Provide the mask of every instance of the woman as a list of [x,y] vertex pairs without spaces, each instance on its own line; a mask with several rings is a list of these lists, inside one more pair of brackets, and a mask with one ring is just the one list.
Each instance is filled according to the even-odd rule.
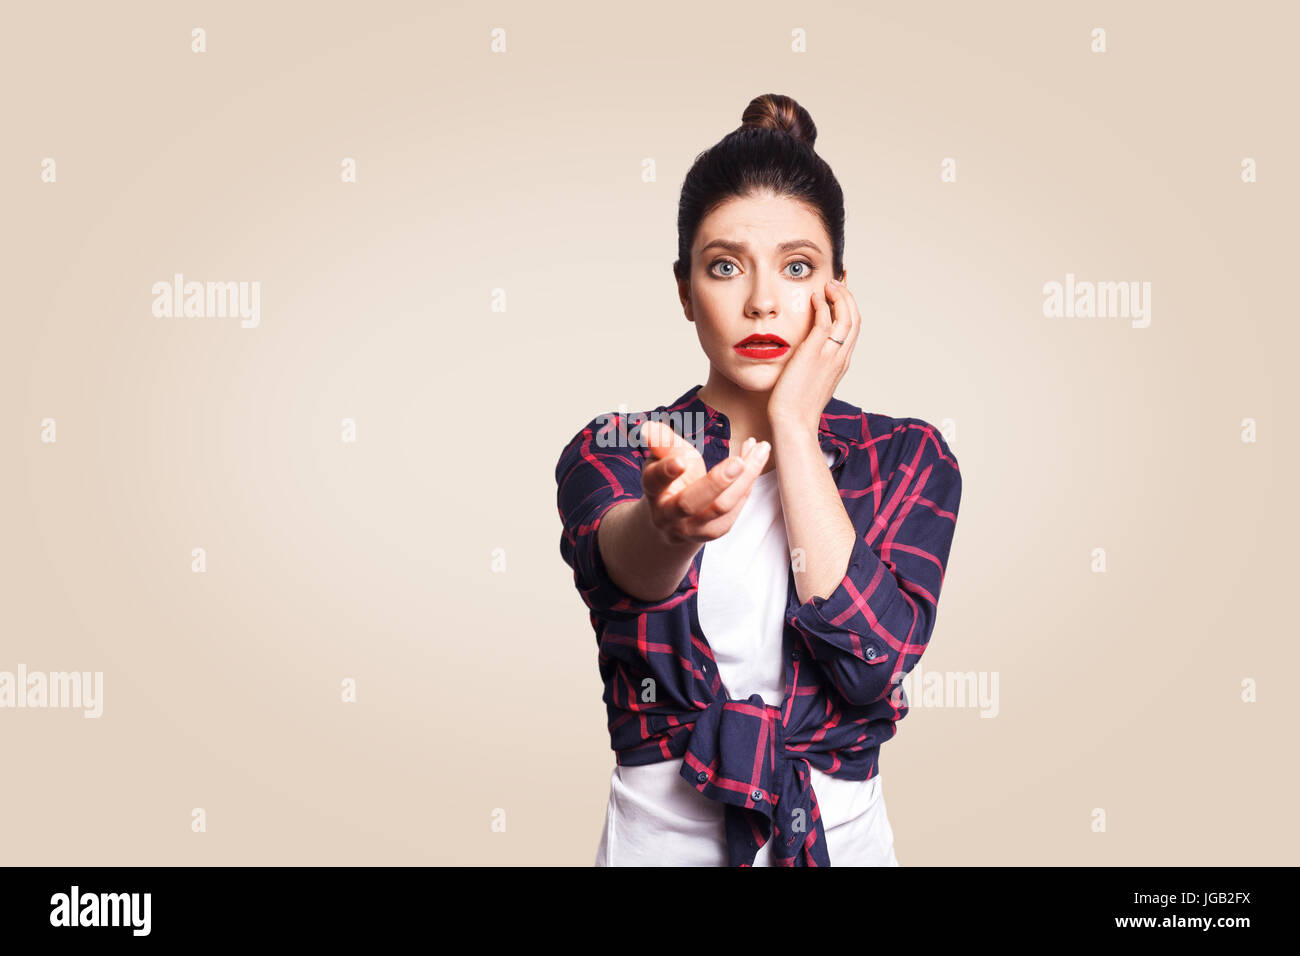
[[845,283],[842,191],[829,167],[813,150],[816,132],[809,113],[788,97],[766,94],[748,104],[742,126],[697,158],[683,185],[678,217],[679,257],[674,266],[681,301],[710,365],[706,383],[645,414],[598,416],[568,442],[555,469],[562,549],[596,632],[611,742],[617,758],[596,865],[896,865],[880,783],[878,752],[908,708],[899,680],[918,662],[931,634],[960,499],[959,465],[939,433],[921,419],[874,415],[833,396],[857,343],[861,317]]

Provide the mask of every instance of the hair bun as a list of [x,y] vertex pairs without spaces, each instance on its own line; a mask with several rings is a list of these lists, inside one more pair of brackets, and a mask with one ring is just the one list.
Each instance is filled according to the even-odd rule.
[[792,98],[782,94],[764,94],[752,99],[742,114],[742,128],[750,127],[770,129],[786,133],[806,144],[811,149],[814,145],[817,133],[815,125],[809,113]]

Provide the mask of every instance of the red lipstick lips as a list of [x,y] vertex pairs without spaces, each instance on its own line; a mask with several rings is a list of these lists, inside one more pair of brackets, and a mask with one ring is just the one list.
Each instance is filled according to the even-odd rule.
[[748,358],[761,359],[769,359],[778,357],[785,354],[790,348],[789,344],[779,336],[771,333],[753,333],[734,345],[734,349],[740,355]]

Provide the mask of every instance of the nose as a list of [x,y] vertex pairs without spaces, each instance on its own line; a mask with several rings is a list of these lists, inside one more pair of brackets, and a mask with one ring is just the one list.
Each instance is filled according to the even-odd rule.
[[777,314],[779,302],[777,284],[773,281],[761,277],[754,280],[746,306],[746,315],[752,318],[761,319]]

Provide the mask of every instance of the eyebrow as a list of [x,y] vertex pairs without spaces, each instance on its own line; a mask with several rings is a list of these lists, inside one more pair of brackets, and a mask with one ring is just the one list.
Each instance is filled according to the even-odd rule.
[[[701,255],[711,248],[718,247],[734,254],[742,254],[747,251],[748,247],[746,243],[727,240],[718,238],[711,241],[702,247],[700,251]],[[786,252],[803,247],[810,247],[820,255],[823,251],[812,240],[798,239],[780,243],[776,247],[777,254]]]

